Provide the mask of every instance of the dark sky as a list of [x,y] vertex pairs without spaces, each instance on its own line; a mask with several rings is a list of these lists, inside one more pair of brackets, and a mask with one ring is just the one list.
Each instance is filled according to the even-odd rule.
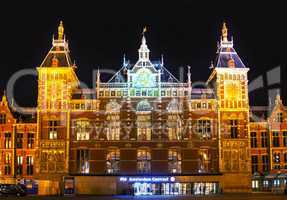
[[[249,77],[250,81],[258,76],[265,75],[267,71],[279,65],[283,67],[286,62],[287,19],[283,5],[274,4],[248,4],[241,1],[216,2],[211,4],[209,0],[199,5],[189,1],[176,1],[172,4],[164,1],[124,1],[106,1],[100,4],[89,4],[85,1],[79,1],[75,3],[60,1],[44,1],[40,4],[16,3],[12,5],[3,5],[0,12],[1,28],[0,34],[1,42],[1,56],[0,63],[1,71],[0,86],[2,91],[6,86],[7,82],[13,73],[26,68],[36,68],[41,63],[51,46],[52,34],[56,33],[59,20],[63,20],[67,37],[69,41],[72,58],[76,61],[78,68],[77,72],[79,79],[92,86],[92,69],[102,68],[119,69],[121,65],[123,54],[134,63],[137,59],[137,52],[140,42],[142,28],[146,25],[148,29],[146,36],[152,59],[159,59],[161,54],[164,54],[166,67],[178,77],[178,67],[188,65],[192,66],[192,81],[205,81],[210,73],[209,67],[210,61],[214,59],[216,51],[216,44],[219,39],[222,22],[227,21],[229,32],[234,38],[235,48],[245,64],[250,68]],[[16,100],[23,105],[32,105],[36,103],[37,86],[36,77],[24,77],[19,80],[15,86]],[[267,104],[266,90],[270,87],[266,87],[250,94],[251,104]],[[283,75],[283,81],[286,76],[286,69]]]

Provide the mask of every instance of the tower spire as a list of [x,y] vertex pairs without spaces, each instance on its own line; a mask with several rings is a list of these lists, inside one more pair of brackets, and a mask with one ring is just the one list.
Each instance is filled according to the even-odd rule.
[[150,51],[147,46],[146,41],[145,35],[144,35],[147,30],[146,26],[145,28],[144,26],[142,33],[142,39],[140,49],[138,50],[139,54],[139,60],[143,60],[145,61],[149,60],[149,53]]
[[63,21],[60,21],[60,23],[58,27],[58,40],[62,40],[64,35],[64,30]]
[[228,40],[228,29],[226,25],[226,22],[223,22],[222,31],[222,40],[225,42],[229,41]]

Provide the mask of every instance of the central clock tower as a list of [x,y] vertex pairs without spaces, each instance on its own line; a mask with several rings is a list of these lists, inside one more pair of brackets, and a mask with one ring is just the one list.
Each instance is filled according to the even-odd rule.
[[225,192],[229,192],[250,191],[251,174],[249,134],[249,110],[248,87],[248,82],[247,73],[249,70],[243,63],[233,47],[233,41],[228,40],[227,28],[225,23],[223,24],[221,40],[218,46],[217,57],[215,65],[207,83],[215,89],[217,101],[219,147],[220,172],[224,175],[224,187]]

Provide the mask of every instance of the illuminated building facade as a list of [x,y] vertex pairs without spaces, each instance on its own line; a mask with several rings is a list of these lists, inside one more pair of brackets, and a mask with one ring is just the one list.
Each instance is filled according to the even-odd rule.
[[[107,82],[101,82],[101,75],[98,69],[95,89],[81,89],[79,81],[75,72],[76,66],[71,61],[68,43],[65,38],[62,21],[58,28],[58,38],[53,38],[52,47],[38,69],[38,104],[34,122],[18,123],[11,113],[5,95],[2,100],[0,120],[1,136],[1,164],[0,173],[1,181],[30,180],[35,181],[39,194],[77,193],[82,194],[122,194],[149,195],[157,194],[170,195],[212,194],[222,192],[250,192],[253,185],[257,183],[251,173],[271,172],[272,166],[278,168],[278,161],[272,162],[273,156],[280,155],[280,168],[284,166],[283,148],[270,145],[269,141],[275,137],[276,127],[272,128],[274,136],[270,137],[270,128],[273,124],[272,120],[264,122],[250,122],[248,92],[248,69],[243,63],[233,47],[233,41],[229,40],[227,27],[224,23],[215,61],[205,88],[192,88],[190,67],[188,69],[186,82],[181,82],[168,71],[162,59],[155,61],[150,60],[150,52],[143,32],[137,63],[133,64],[124,59],[121,69]],[[254,145],[253,136],[259,137],[266,130],[266,146],[258,151]],[[256,170],[253,160],[255,156],[268,156],[264,161],[268,167],[258,162]],[[17,175],[19,164],[23,163],[22,174]],[[287,139],[287,135],[278,140],[283,144]],[[17,146],[22,137],[23,142],[22,146]],[[282,116],[282,124],[285,116],[285,112]],[[29,145],[31,139],[34,145]]]

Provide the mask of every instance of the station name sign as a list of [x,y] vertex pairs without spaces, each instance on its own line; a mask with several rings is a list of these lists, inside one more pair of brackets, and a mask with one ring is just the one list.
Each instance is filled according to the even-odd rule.
[[175,181],[175,177],[169,177],[163,176],[165,177],[120,177],[120,182],[173,182]]

